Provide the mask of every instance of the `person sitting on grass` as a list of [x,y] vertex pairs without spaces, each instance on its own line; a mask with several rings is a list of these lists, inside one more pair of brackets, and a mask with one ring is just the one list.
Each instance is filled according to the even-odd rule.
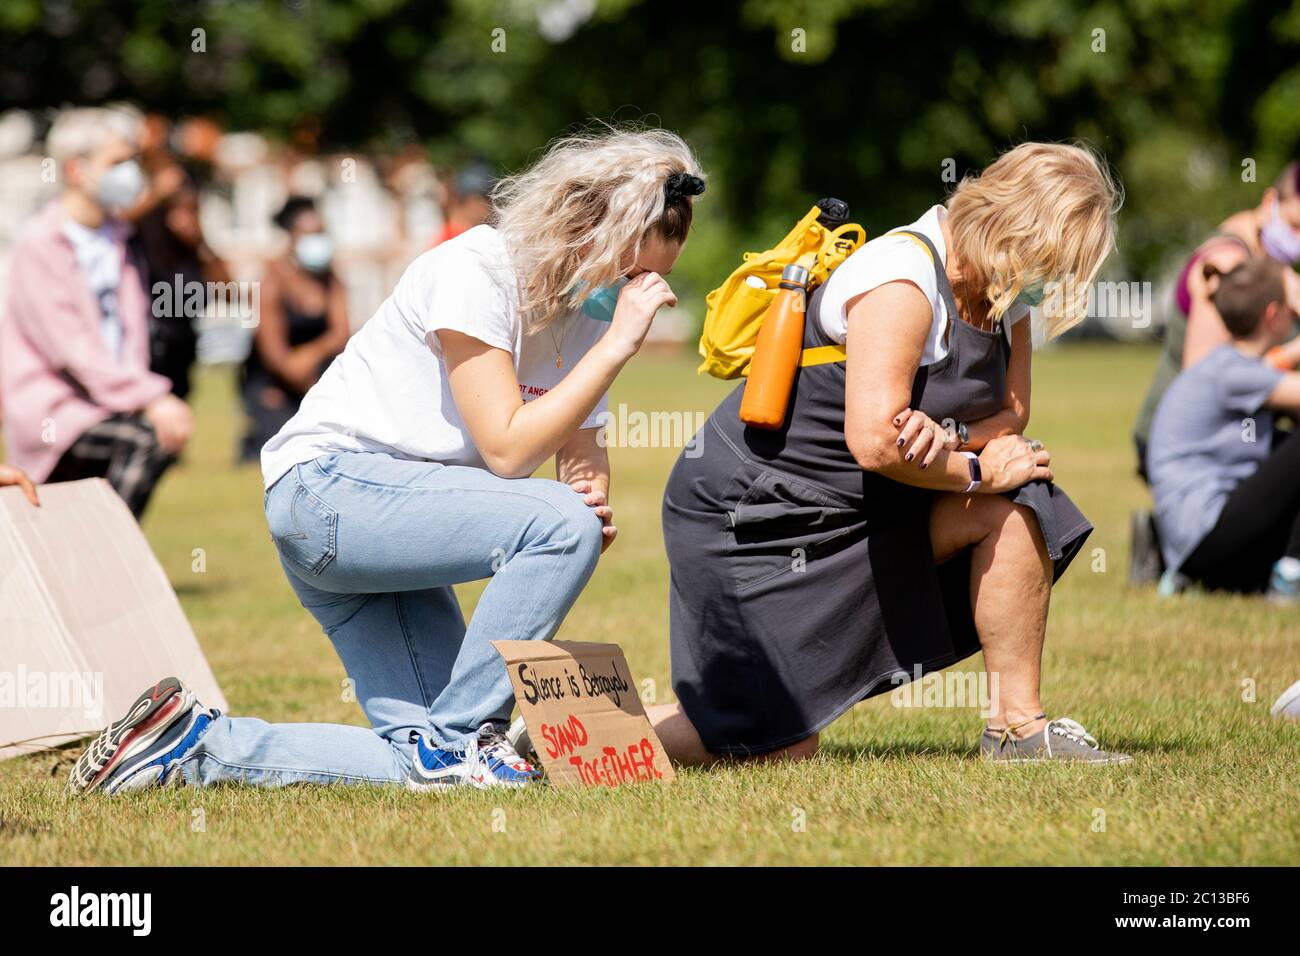
[[[372,727],[268,723],[254,718],[222,716],[202,708],[178,680],[161,681],[92,744],[71,772],[72,790],[118,792],[178,780],[197,787],[232,781],[256,785],[402,783],[416,787],[526,785],[538,776],[504,739],[515,696],[494,640],[546,640],[554,635],[616,533],[608,500],[610,461],[598,434],[613,379],[641,347],[658,310],[677,301],[665,278],[681,252],[704,181],[690,147],[668,131],[609,131],[561,139],[530,169],[502,181],[495,190],[496,226],[479,225],[415,259],[390,296],[308,393],[299,412],[262,450],[267,520],[289,583],[331,639]],[[452,585],[490,577],[467,628]],[[559,481],[529,477],[553,457]]]
[[139,200],[145,187],[137,156],[138,121],[125,113],[106,109],[76,109],[60,114],[47,137],[47,148],[58,165],[64,189],[23,231],[12,248],[7,306],[0,328],[0,393],[8,457],[38,481],[50,483],[104,477],[139,519],[164,472],[175,462],[191,436],[193,422],[189,406],[171,393],[172,381],[150,371],[149,294],[143,283],[144,265],[128,246],[129,227],[122,215]]
[[[1134,431],[1139,476],[1149,481],[1146,454],[1154,415],[1171,381],[1214,349],[1229,342],[1230,333],[1215,306],[1203,266],[1213,265],[1223,274],[1251,256],[1268,256],[1288,267],[1300,263],[1300,159],[1287,164],[1272,185],[1265,189],[1257,206],[1230,215],[1192,253],[1178,275],[1174,291],[1176,309],[1170,316],[1153,380],[1144,399]],[[1294,366],[1300,359],[1300,353],[1293,350],[1288,356]]]
[[1290,337],[1295,314],[1286,302],[1296,301],[1300,277],[1271,257],[1255,256],[1224,272],[1210,263],[1202,270],[1215,306],[1232,338],[1211,351],[1172,381],[1153,419],[1147,462],[1155,503],[1156,521],[1167,569],[1161,588],[1166,593],[1196,582],[1208,588],[1244,592],[1267,591],[1272,598],[1289,601],[1300,599],[1300,436],[1283,437],[1274,427],[1274,412],[1300,413],[1300,374],[1281,371],[1263,359],[1269,350]]

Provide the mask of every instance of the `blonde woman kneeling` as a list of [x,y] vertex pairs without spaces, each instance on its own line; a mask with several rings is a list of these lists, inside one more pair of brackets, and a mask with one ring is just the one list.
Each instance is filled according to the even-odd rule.
[[[129,790],[175,779],[197,787],[227,781],[259,785],[407,782],[411,787],[525,785],[538,776],[503,737],[514,699],[506,670],[491,640],[544,640],[553,636],[616,533],[607,499],[610,461],[595,436],[610,384],[642,344],[657,309],[676,300],[665,279],[688,237],[694,197],[705,187],[688,146],[671,133],[610,132],[560,141],[532,168],[501,183],[494,193],[496,225],[480,225],[422,255],[409,267],[393,293],[306,395],[300,410],[262,450],[268,522],[288,581],[334,643],[372,727],[272,723],[206,711],[176,680],[163,680],[83,755],[73,773],[73,789]],[[490,577],[467,629],[452,585]],[[528,477],[553,456],[559,481]]]
[[1023,437],[1029,420],[1031,343],[1028,309],[1059,281],[1063,292],[1045,302],[1050,335],[1058,335],[1086,313],[1086,290],[1113,244],[1117,189],[1095,156],[1076,146],[1028,143],[1008,152],[910,225],[868,243],[843,263],[809,301],[804,349],[846,346],[846,360],[799,369],[786,426],[776,433],[744,427],[738,416],[743,385],[721,404],[704,427],[691,454],[679,457],[664,496],[663,525],[671,569],[670,620],[673,685],[679,701],[651,713],[668,754],[685,763],[708,763],[722,756],[806,756],[816,751],[820,731],[857,702],[982,651],[997,705],[979,747],[995,761],[1079,760],[1105,764],[1129,759],[1100,749],[1081,725],[1067,718],[1049,720],[1040,707],[1039,672],[1051,588],[1081,547],[1092,526],[1054,483],[1049,450]]

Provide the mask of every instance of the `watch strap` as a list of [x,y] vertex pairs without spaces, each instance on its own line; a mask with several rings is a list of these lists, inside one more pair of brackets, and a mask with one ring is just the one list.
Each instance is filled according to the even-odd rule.
[[967,458],[970,475],[970,482],[962,493],[971,493],[977,490],[982,483],[982,471],[978,456],[974,452],[965,451],[959,453]]

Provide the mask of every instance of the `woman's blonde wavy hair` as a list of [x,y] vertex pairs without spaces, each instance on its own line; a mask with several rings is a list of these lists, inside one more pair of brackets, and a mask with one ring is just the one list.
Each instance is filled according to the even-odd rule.
[[587,291],[613,283],[639,255],[643,244],[653,233],[667,241],[684,242],[692,222],[692,198],[687,195],[667,203],[665,193],[666,178],[677,173],[703,177],[691,148],[677,135],[664,130],[604,127],[598,130],[565,137],[550,144],[541,158],[529,168],[499,181],[493,191],[494,221],[512,257],[518,279],[521,315],[530,334],[540,330],[583,301]]
[[1115,216],[1122,203],[1122,192],[1105,161],[1083,145],[1030,142],[1006,151],[979,175],[964,178],[946,202],[955,250],[961,263],[962,283],[974,290],[984,289],[993,319],[1001,319],[1026,287],[1042,282],[1046,292],[1042,309],[1049,338],[1054,338],[1084,319],[1087,313],[1090,286],[1115,243]]

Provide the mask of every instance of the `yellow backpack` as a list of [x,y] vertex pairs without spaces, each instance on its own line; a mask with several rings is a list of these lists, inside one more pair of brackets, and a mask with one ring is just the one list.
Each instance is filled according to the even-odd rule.
[[[809,270],[809,293],[828,278],[831,272],[866,241],[865,230],[857,223],[845,222],[848,206],[837,200],[824,200],[814,206],[776,247],[760,253],[745,252],[743,264],[706,297],[707,310],[698,350],[704,360],[697,370],[723,380],[746,376],[764,314],[776,295],[783,267],[796,262]],[[843,346],[830,346],[805,350],[799,364],[807,366],[844,360]]]

